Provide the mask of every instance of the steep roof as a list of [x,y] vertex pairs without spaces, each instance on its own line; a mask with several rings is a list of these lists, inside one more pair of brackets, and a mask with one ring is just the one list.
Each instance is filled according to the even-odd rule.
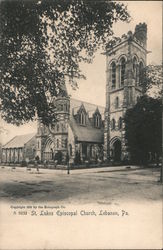
[[70,97],[70,101],[71,113],[72,111],[74,115],[76,114],[82,104],[83,104],[85,108],[87,113],[88,113],[89,117],[93,116],[91,115],[96,111],[97,107],[102,117],[102,119],[104,118],[104,114],[105,108],[102,106],[98,106],[100,105],[90,103],[83,101],[71,98]]
[[92,126],[89,120],[87,122],[86,126],[81,126],[83,125],[78,124],[73,115],[76,115],[81,106],[83,105],[87,113],[89,118],[93,116],[93,114],[98,109],[102,117],[102,119],[104,118],[104,114],[105,108],[101,106],[79,100],[71,98],[70,99],[70,105],[71,109],[70,118],[70,125],[78,141],[88,142],[99,143],[103,143],[104,137],[103,132],[103,128],[96,128]]
[[70,118],[70,125],[78,141],[98,143],[103,143],[104,138],[103,129],[103,128],[100,129],[92,127],[88,123],[87,126],[82,126],[76,122],[76,121],[72,115]]
[[13,138],[7,143],[2,147],[4,148],[20,148],[24,147],[24,143],[25,144],[32,139],[35,135],[35,133],[31,133],[31,134],[20,135],[16,136]]

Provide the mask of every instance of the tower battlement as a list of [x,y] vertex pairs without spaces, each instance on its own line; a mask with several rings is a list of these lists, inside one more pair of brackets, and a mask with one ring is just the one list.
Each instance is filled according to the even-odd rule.
[[146,23],[138,23],[140,24],[136,25],[135,30],[134,36],[135,36],[137,40],[138,40],[142,43],[145,48],[146,48],[147,40],[147,27]]
[[145,23],[140,23],[136,25],[134,32],[131,31],[131,30],[126,33],[128,34],[123,34],[122,36],[118,38],[113,42],[108,43],[108,45],[106,47],[107,52],[112,53],[112,50],[117,49],[115,48],[122,44],[130,40],[130,41],[134,41],[139,45],[145,49],[146,49],[147,45],[147,24]]

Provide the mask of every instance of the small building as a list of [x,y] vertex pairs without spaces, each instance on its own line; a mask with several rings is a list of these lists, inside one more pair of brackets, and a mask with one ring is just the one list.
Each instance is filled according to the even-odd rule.
[[30,134],[20,135],[16,136],[3,146],[2,147],[2,163],[20,163],[23,161],[31,161],[35,159],[36,143],[36,138],[35,133]]

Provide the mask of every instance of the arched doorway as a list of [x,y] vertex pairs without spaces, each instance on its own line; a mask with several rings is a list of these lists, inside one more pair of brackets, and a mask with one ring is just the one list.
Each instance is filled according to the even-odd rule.
[[114,152],[114,161],[117,161],[115,162],[120,161],[121,161],[121,141],[120,140],[116,140],[113,145],[114,150],[113,148]]
[[54,156],[54,150],[53,152],[54,146],[53,142],[51,138],[48,138],[45,144],[44,150],[43,153],[43,160],[53,160]]
[[117,162],[121,161],[121,155],[122,151],[121,146],[122,148],[121,143],[121,138],[116,136],[117,137],[112,138],[110,142],[110,156],[112,160]]

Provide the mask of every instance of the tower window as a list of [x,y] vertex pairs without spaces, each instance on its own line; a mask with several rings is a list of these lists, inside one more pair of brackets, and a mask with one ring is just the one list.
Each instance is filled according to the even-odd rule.
[[119,97],[116,97],[115,102],[115,107],[116,109],[119,108]]
[[115,62],[112,62],[111,67],[111,78],[112,84],[112,88],[113,90],[116,86],[116,66]]
[[135,80],[137,81],[137,61],[136,57],[134,57],[133,62],[133,71]]
[[122,58],[121,61],[120,75],[120,78],[121,86],[124,86],[125,73],[126,69],[126,63],[125,58]]
[[140,86],[143,82],[143,79],[144,67],[142,62],[140,62],[139,65],[139,84]]
[[63,104],[61,104],[61,111],[63,111]]
[[62,132],[64,132],[64,124],[60,125],[62,126]]
[[65,140],[65,148],[67,148],[67,137]]
[[59,139],[57,139],[57,148],[59,148]]
[[115,130],[115,119],[113,118],[111,122],[111,129],[114,130]]
[[59,131],[59,124],[57,124],[57,131]]
[[119,129],[122,129],[122,117],[120,117],[119,120]]

